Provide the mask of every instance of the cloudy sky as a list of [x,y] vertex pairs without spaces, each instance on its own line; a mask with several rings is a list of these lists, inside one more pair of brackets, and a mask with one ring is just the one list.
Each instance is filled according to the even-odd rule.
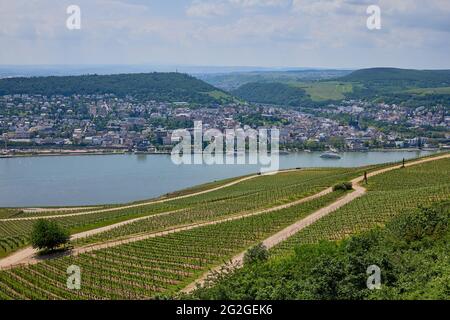
[[[422,68],[450,68],[450,0],[204,0],[0,0],[0,64],[162,64],[232,66],[268,66],[357,68],[362,67],[387,66]],[[75,4],[81,8],[81,30],[66,29],[67,6]],[[381,10],[381,30],[370,30],[365,26],[368,15],[366,11],[369,5],[378,5]]]

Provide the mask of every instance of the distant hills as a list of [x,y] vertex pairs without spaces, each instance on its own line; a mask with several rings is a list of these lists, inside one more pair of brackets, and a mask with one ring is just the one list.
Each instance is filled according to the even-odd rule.
[[184,102],[200,104],[210,104],[221,103],[234,100],[231,96],[225,92],[203,81],[186,74],[176,73],[158,73],[127,74],[107,75],[86,75],[78,76],[15,78],[0,79],[0,95],[13,94],[69,95],[78,94],[114,94],[120,97],[130,95],[138,98],[149,99],[164,102]]
[[450,107],[450,70],[420,70],[389,68],[374,68],[358,70],[338,80],[353,84],[353,91],[346,96],[351,98],[371,100],[381,102],[400,104],[415,107],[421,106],[442,105]]
[[426,86],[435,85],[446,85],[450,86],[450,70],[417,70],[409,69],[387,68],[371,68],[369,69],[365,69],[357,70],[339,79],[343,81],[362,82],[374,81],[377,82],[381,81],[398,82],[408,82]]
[[450,70],[418,70],[387,68],[372,68],[359,70],[331,79],[325,79],[314,81],[309,81],[302,79],[285,79],[281,77],[276,81],[268,82],[264,81],[245,84],[230,92],[238,97],[252,102],[296,106],[311,106],[339,101],[343,99],[362,99],[370,101],[392,103],[407,105],[414,107],[422,105],[434,105],[439,104],[450,107]]
[[[128,95],[143,99],[148,99],[164,102],[187,102],[193,104],[222,104],[234,101],[238,98],[244,101],[296,107],[313,107],[347,99],[361,99],[369,101],[401,104],[413,107],[439,104],[450,107],[450,70],[419,70],[388,68],[372,68],[354,71],[336,70],[308,70],[258,71],[221,74],[198,75],[201,79],[182,73],[163,73],[159,72],[106,75],[55,76],[23,78],[10,78],[0,79],[0,95],[11,94],[71,95],[76,94],[114,94],[120,97]],[[216,87],[210,83],[217,83],[222,87],[234,88],[227,91]]]
[[242,72],[215,73],[203,74],[196,74],[195,76],[214,86],[227,91],[232,91],[248,83],[263,82],[267,83],[282,82],[289,82],[325,80],[339,77],[350,74],[350,70],[317,69],[316,69],[294,69],[290,70],[265,70]]

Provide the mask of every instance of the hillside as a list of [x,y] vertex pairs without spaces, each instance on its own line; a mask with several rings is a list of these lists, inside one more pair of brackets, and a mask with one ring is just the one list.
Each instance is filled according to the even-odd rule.
[[358,70],[344,76],[333,79],[325,79],[314,81],[281,77],[276,78],[273,82],[261,81],[247,83],[232,91],[234,95],[251,102],[295,106],[312,107],[346,99],[359,99],[371,101],[401,104],[413,107],[438,105],[438,104],[450,106],[450,70],[413,70],[389,68],[373,68]]
[[341,81],[364,82],[392,81],[407,82],[418,85],[422,85],[427,87],[432,86],[446,86],[450,85],[450,70],[415,70],[409,69],[387,68],[371,68],[369,69],[363,69],[355,71],[350,74],[340,78]]
[[[444,159],[395,170],[369,178],[368,193],[309,226],[270,250],[268,259],[250,263],[233,273],[218,273],[207,282],[203,288],[194,293],[193,298],[229,300],[242,299],[252,300],[303,299],[345,299],[448,299],[448,279],[450,268],[447,251],[450,234],[450,222],[449,183],[441,173],[449,170],[450,160]],[[366,283],[368,277],[366,271],[371,264],[381,268],[381,290],[368,290]]]
[[297,106],[301,105],[302,103],[309,99],[306,93],[303,89],[294,87],[284,83],[261,83],[258,82],[254,83],[248,83],[231,92],[234,95],[242,99],[250,102],[282,105]]
[[[296,248],[292,254],[271,259],[265,263],[255,263],[231,275],[221,275],[217,284],[211,283],[209,287],[195,292],[194,298],[209,300],[273,300],[350,300],[375,299],[390,300],[425,299],[448,299],[446,280],[449,275],[450,265],[446,252],[450,235],[450,203],[446,202],[427,208],[416,209],[398,216],[388,223],[384,229],[377,229],[353,236],[340,242],[325,241],[313,244],[304,244]],[[368,290],[366,283],[368,277],[366,273],[367,267],[375,264],[381,268],[381,290]]]
[[450,70],[417,70],[386,68],[372,68],[359,70],[338,79],[343,82],[352,83],[354,88],[353,92],[346,95],[349,98],[374,100],[381,102],[401,104],[416,107],[424,105],[430,106],[439,104],[444,105],[450,105]]
[[327,69],[323,70],[308,69],[304,70],[269,71],[234,72],[228,73],[200,74],[195,75],[200,79],[218,88],[228,91],[234,90],[248,83],[262,82],[266,83],[281,82],[285,83],[289,82],[308,81],[313,81],[329,79],[340,77],[348,74],[352,71],[344,70],[337,70]]
[[46,77],[16,78],[0,79],[0,95],[18,94],[66,95],[81,94],[114,94],[120,97],[131,95],[138,98],[149,99],[164,102],[175,102],[182,101],[192,103],[220,103],[224,101],[233,99],[228,94],[200,80],[188,75],[179,73],[144,73],[138,74],[98,75],[68,76],[58,77],[54,76]]

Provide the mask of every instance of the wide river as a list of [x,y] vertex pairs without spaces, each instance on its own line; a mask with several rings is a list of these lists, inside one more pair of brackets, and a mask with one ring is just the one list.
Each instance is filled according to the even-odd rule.
[[[247,165],[184,165],[178,166],[173,164],[169,155],[104,155],[102,156],[65,156],[43,157],[0,158],[0,207],[70,206],[123,203],[156,197],[171,192],[208,182],[258,172],[259,167]],[[354,152],[342,154],[341,160],[320,159],[321,153],[293,153],[280,156],[280,165],[282,169],[302,167],[351,167],[390,162],[414,158],[432,153],[424,151],[372,152],[364,153]]]

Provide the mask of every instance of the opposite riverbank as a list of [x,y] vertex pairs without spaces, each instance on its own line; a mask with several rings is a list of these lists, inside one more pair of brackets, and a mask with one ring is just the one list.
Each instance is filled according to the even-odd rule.
[[[65,149],[37,149],[32,151],[28,149],[22,152],[20,151],[13,151],[9,150],[5,151],[4,149],[0,151],[0,159],[5,158],[35,157],[44,157],[67,156],[77,156],[116,155],[134,154],[139,155],[169,155],[172,153],[168,151],[136,151],[101,149],[77,149],[73,150]],[[367,150],[363,152],[410,152],[430,151],[433,152],[446,151],[449,149],[429,148],[425,148],[421,149],[417,148],[401,148],[399,149],[377,149]],[[305,151],[301,151],[281,150],[279,151],[286,154],[289,153],[296,153],[307,152]],[[341,152],[362,152],[359,150],[345,150]]]

